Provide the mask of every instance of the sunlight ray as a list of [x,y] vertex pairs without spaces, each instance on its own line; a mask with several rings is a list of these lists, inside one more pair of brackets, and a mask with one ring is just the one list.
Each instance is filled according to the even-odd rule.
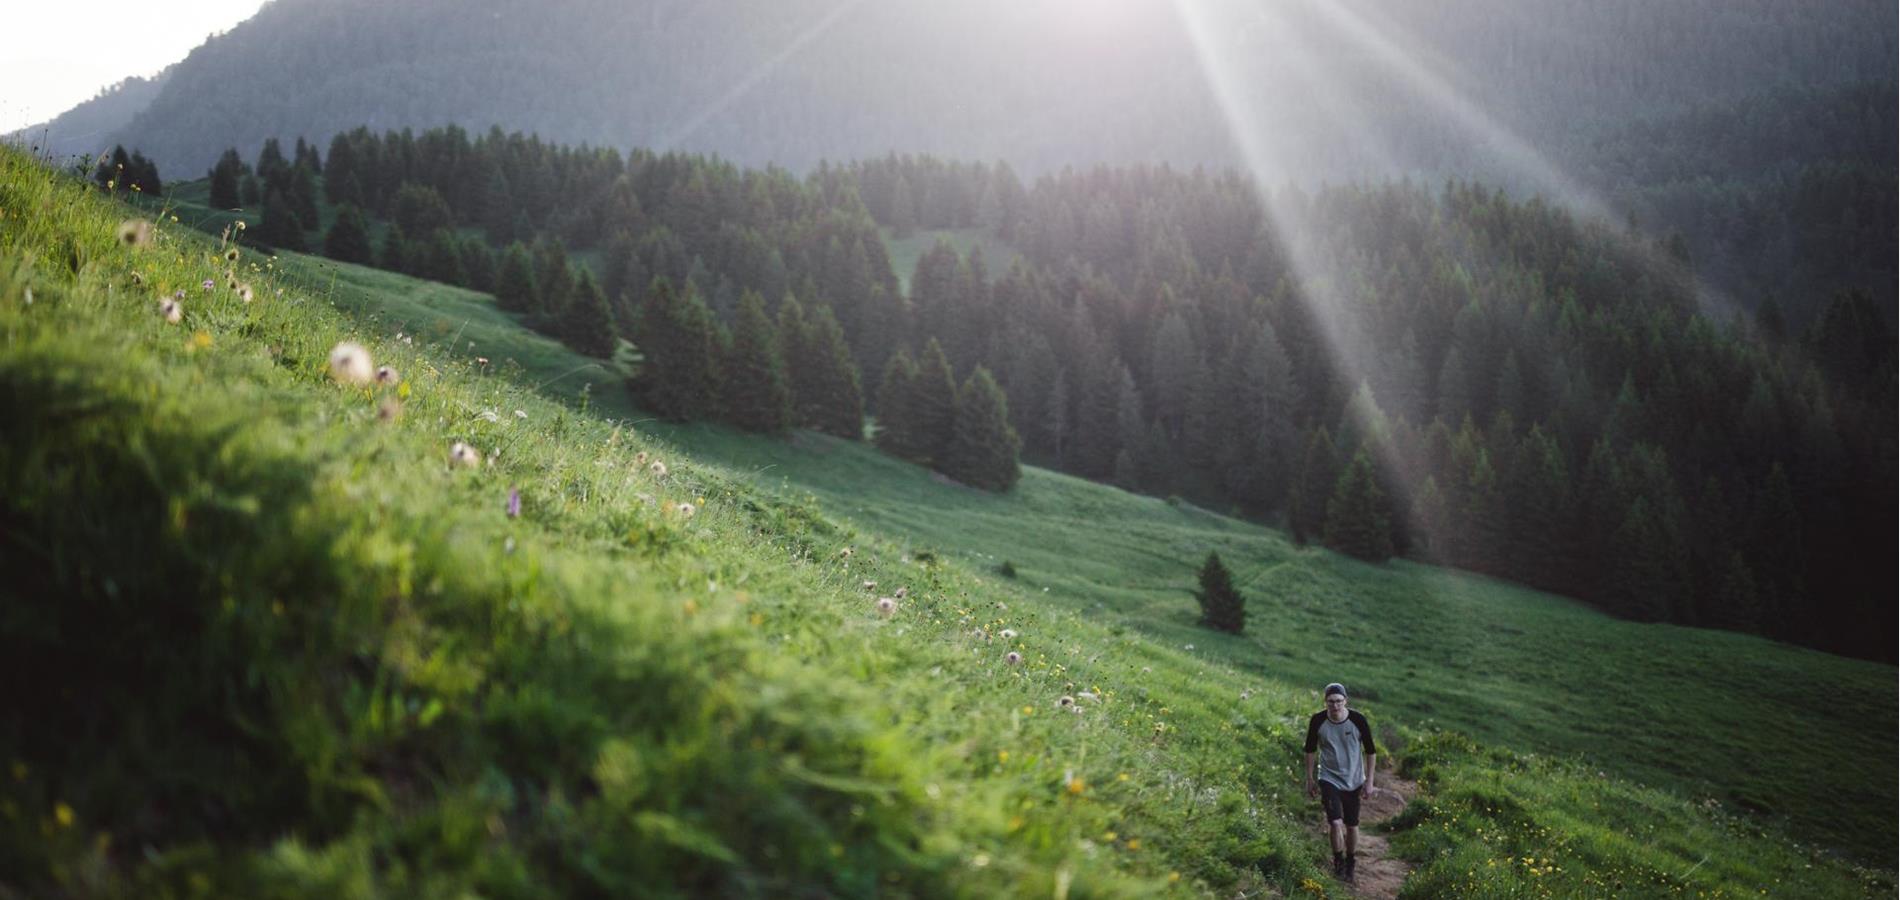
[[839,4],[802,31],[776,53],[764,60],[707,106],[655,144],[655,148],[661,152],[675,150],[708,122],[721,113],[771,75],[787,61],[829,30],[844,15],[863,3],[865,0],[842,0]]

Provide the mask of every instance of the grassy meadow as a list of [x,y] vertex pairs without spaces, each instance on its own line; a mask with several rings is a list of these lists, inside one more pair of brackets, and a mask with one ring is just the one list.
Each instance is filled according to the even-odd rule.
[[[0,159],[0,570],[0,669],[12,689],[0,729],[0,894],[95,896],[1159,896],[1336,894],[1296,776],[1303,725],[1325,680],[1344,679],[1423,790],[1401,819],[1393,845],[1419,864],[1409,896],[1885,896],[1894,890],[1894,670],[1728,634],[1617,622],[1571,602],[1481,578],[1405,563],[1368,567],[1230,518],[1033,469],[1008,496],[978,494],[850,443],[802,433],[785,440],[649,422],[627,403],[616,374],[516,325],[479,294],[313,258],[240,253],[165,216],[143,247],[116,238],[127,211],[7,150]],[[1234,638],[1198,629],[1187,587],[1207,550],[1219,550],[1251,598],[1248,633]],[[347,338],[402,374],[398,386],[343,386],[325,372],[331,347]],[[1817,738],[1818,701],[1855,728]],[[182,321],[165,322],[157,304],[183,289]],[[458,440],[487,458],[467,468],[449,460]],[[901,586],[909,593],[886,618],[871,603]]]

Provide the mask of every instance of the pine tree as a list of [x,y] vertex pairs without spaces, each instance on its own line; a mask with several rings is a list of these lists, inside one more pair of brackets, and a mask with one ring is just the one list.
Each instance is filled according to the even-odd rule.
[[775,329],[765,311],[762,297],[753,290],[742,293],[732,341],[723,371],[725,392],[724,409],[728,422],[744,430],[770,434],[782,433],[791,426],[791,400]]
[[289,164],[282,151],[278,138],[273,137],[265,139],[255,167],[256,174],[264,181],[266,188],[283,188],[284,178],[288,173]]
[[811,417],[806,424],[827,434],[855,441],[863,439],[864,417],[861,380],[840,325],[828,306],[819,305],[809,319],[803,344],[808,355],[801,361],[809,373],[808,382],[815,398],[805,410]]
[[377,258],[378,268],[394,272],[405,272],[410,271],[412,251],[400,225],[391,223],[386,230],[383,243]]
[[907,349],[900,348],[887,359],[877,394],[875,445],[884,452],[904,460],[916,460],[921,452],[918,446],[917,430],[911,418],[914,407],[915,384],[918,379],[918,370]]
[[670,421],[702,420],[717,417],[720,394],[717,367],[720,357],[720,333],[710,311],[689,284],[684,292],[676,292],[668,280],[659,277],[650,287],[636,339],[646,358],[633,386],[643,408]]
[[1006,492],[1020,477],[1018,457],[1022,443],[1009,423],[1006,398],[986,368],[979,366],[958,392],[955,413],[955,435],[938,462],[938,469],[960,482],[991,491]]
[[611,313],[604,296],[587,270],[583,269],[577,281],[571,301],[563,312],[559,325],[563,343],[585,355],[603,359],[612,356],[618,335]]
[[932,337],[919,359],[910,397],[911,406],[904,416],[914,435],[913,449],[917,454],[916,461],[929,465],[947,452],[956,432],[957,389],[949,362],[939,342]]
[[317,199],[318,193],[314,172],[307,167],[299,165],[292,168],[285,180],[284,195],[301,222],[307,227],[316,228],[320,221],[320,215]]
[[1307,442],[1299,475],[1292,487],[1289,502],[1289,520],[1296,543],[1303,544],[1312,539],[1323,537],[1327,514],[1327,504],[1339,479],[1338,454],[1328,430],[1323,425],[1312,432]]
[[1231,575],[1215,552],[1210,552],[1199,573],[1199,589],[1193,592],[1202,611],[1201,625],[1232,634],[1241,634],[1246,623],[1245,598],[1234,586]]
[[463,284],[473,290],[491,293],[496,289],[496,266],[493,251],[479,238],[470,236],[461,240],[459,244],[459,253],[464,274]]
[[373,261],[373,253],[366,222],[361,212],[355,206],[346,204],[338,208],[335,220],[325,238],[324,255],[335,260],[369,266]]
[[240,181],[244,174],[245,167],[235,147],[225,151],[211,171],[209,205],[215,209],[232,210],[241,206]]
[[396,193],[391,209],[391,219],[409,234],[428,235],[441,228],[451,228],[455,224],[449,205],[434,188],[405,181]]
[[257,240],[271,247],[284,251],[301,252],[305,249],[303,227],[291,206],[274,187],[268,195],[263,207],[262,220]]
[[431,233],[426,241],[420,241],[411,247],[417,258],[409,260],[410,267],[418,276],[446,284],[462,284],[465,280],[465,273],[461,263],[459,243],[449,229],[441,228]]
[[533,264],[526,246],[518,241],[511,244],[505,252],[496,278],[495,295],[497,304],[501,309],[518,314],[527,313],[539,309],[540,305]]
[[1328,547],[1360,559],[1377,562],[1390,558],[1393,554],[1391,535],[1391,513],[1385,493],[1380,487],[1369,457],[1362,447],[1341,475],[1327,505],[1324,540]]
[[1763,618],[1760,597],[1755,578],[1743,555],[1738,551],[1731,551],[1727,557],[1717,592],[1717,608],[1714,612],[1714,624],[1734,630],[1752,632],[1760,630]]
[[[573,290],[574,278],[565,249],[557,242],[543,237],[537,239],[533,248],[534,275],[538,291],[538,312],[558,316],[566,305]],[[689,281],[684,290],[695,295],[695,302],[703,304]]]

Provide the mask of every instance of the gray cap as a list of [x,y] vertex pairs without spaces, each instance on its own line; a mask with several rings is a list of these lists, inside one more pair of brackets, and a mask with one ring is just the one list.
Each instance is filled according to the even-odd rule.
[[1325,688],[1323,692],[1323,696],[1329,696],[1337,694],[1343,697],[1348,696],[1345,686],[1340,683],[1330,683]]

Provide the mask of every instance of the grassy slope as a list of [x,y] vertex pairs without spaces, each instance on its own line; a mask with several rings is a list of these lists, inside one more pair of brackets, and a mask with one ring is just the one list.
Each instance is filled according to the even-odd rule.
[[[956,760],[916,753],[909,801],[928,807],[915,782],[932,776],[953,811],[939,827],[955,837],[988,836],[994,863],[1026,861],[1005,889],[1023,891],[1071,865],[1084,884],[1106,851],[1116,872],[1188,871],[1184,883],[1227,884],[1258,867],[1285,890],[1305,877],[1314,846],[1275,823],[1304,813],[1286,779],[1312,683],[1340,672],[1366,686],[1375,720],[1412,726],[1411,758],[1433,792],[1414,809],[1406,839],[1433,862],[1413,883],[1423,893],[1600,891],[1615,884],[1747,894],[1758,888],[1833,895],[1892,889],[1889,874],[1858,872],[1757,833],[1755,825],[1596,773],[1593,766],[1496,749],[1591,752],[1595,761],[1667,785],[1630,741],[1582,743],[1565,728],[1649,696],[1745,717],[1714,721],[1709,760],[1733,759],[1732,744],[1772,759],[1746,719],[1780,724],[1800,717],[1795,706],[1768,696],[1745,703],[1719,685],[1741,665],[1734,653],[1710,675],[1637,665],[1650,642],[1743,650],[1789,692],[1825,684],[1838,696],[1885,696],[1876,713],[1892,720],[1891,672],[1737,638],[1622,625],[1550,598],[1411,566],[1369,569],[1320,553],[1293,550],[1266,531],[1033,470],[1010,498],[975,496],[853,446],[804,437],[794,444],[737,437],[714,428],[681,428],[672,437],[739,474],[731,483],[717,467],[695,467],[695,477],[776,512],[701,519],[713,528],[689,547],[701,566],[741,566],[763,579],[796,521],[814,521],[808,503],[775,504],[739,485],[752,479],[785,496],[811,492],[826,510],[901,542],[890,546],[858,536],[850,574],[820,565],[792,607],[828,627],[866,624],[852,583],[875,554],[874,577],[922,577],[901,563],[904,540],[977,564],[930,568],[952,603],[934,608],[939,621],[873,632],[886,640],[845,646],[802,632],[783,639],[811,667],[876,687],[847,706],[893,711],[916,747],[957,746]],[[517,361],[531,381],[569,373],[583,363],[550,343],[511,330],[474,295],[362,270],[294,260],[289,283],[331,284],[338,304],[377,310],[383,321],[355,326],[364,333],[457,334],[454,352],[466,358],[469,328],[486,327],[474,352]],[[1192,628],[1183,593],[1189,565],[1211,546],[1259,577],[1250,639],[1222,639]],[[1005,621],[1032,636],[1030,672],[1020,682],[959,678],[965,611],[974,619]],[[444,367],[443,389],[468,392],[448,429],[404,417],[437,446],[482,408],[526,407],[532,424],[552,414],[547,405],[451,363],[441,345],[416,352]],[[1032,732],[1052,722],[1043,703],[1059,678],[1116,692],[1086,732]],[[1063,808],[1041,820],[1003,785],[1020,785],[1026,763],[1043,791],[1081,764],[1093,809]],[[1574,683],[1589,668],[1563,656],[1566,628],[1606,642],[1601,664],[1619,683]],[[893,644],[928,654],[951,645],[927,679],[877,657]],[[601,528],[569,505],[547,519],[556,546]],[[497,485],[490,483],[477,504],[419,511],[418,519],[491,516]],[[601,426],[569,418],[544,452],[571,455],[576,436],[601,438]],[[1486,738],[1484,751],[1443,736],[1419,737],[1430,716]],[[1332,636],[1399,651],[1356,655],[1347,663],[1320,648]],[[1008,556],[1022,575],[1015,583],[972,574]],[[627,414],[618,391],[596,392],[595,411]],[[343,328],[318,309],[294,321],[321,331]],[[637,593],[641,606],[681,601],[662,590]],[[772,546],[734,554],[755,527]],[[17,307],[3,307],[13,335],[29,329]],[[581,378],[570,375],[548,389],[572,398]],[[743,670],[725,677],[741,694],[757,675]],[[557,476],[544,489],[572,497],[574,483]],[[1546,691],[1575,704],[1569,711],[1537,699]],[[124,326],[111,315],[138,311],[98,310],[108,330]],[[1708,767],[1711,783],[1731,786],[1728,770]],[[1120,829],[1114,852],[1095,825]],[[627,552],[610,538],[592,553]],[[1650,840],[1644,829],[1660,829],[1675,840]],[[1126,851],[1130,829],[1147,843]],[[171,363],[206,366],[208,354]],[[1892,756],[1876,741],[1871,758]]]

